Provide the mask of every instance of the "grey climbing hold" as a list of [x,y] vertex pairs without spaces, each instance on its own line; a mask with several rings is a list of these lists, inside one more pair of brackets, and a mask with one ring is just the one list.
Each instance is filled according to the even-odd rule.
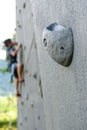
[[24,3],[23,6],[23,8],[26,8],[26,3]]
[[43,98],[43,94],[42,85],[41,78],[39,78],[39,82],[40,92],[41,98]]
[[40,116],[38,116],[38,120],[40,120]]
[[37,79],[37,75],[36,73],[32,76],[36,79]]
[[21,105],[24,105],[24,101],[23,102],[22,100]]
[[26,75],[28,72],[27,68],[25,71]]
[[19,13],[21,14],[21,9],[19,9]]
[[22,28],[22,26],[20,25],[17,26],[20,28]]
[[27,117],[25,115],[24,119],[27,121]]
[[33,109],[34,105],[34,104],[32,103],[30,104]]
[[22,122],[18,123],[20,124],[21,127],[23,123]]
[[53,59],[54,60],[58,63],[64,66],[69,66],[72,60],[74,48],[74,44],[73,39],[72,29],[69,27],[70,28],[65,28],[65,27],[60,25],[56,23],[54,23],[50,25],[43,30],[42,41],[44,47],[48,52],[48,53]]

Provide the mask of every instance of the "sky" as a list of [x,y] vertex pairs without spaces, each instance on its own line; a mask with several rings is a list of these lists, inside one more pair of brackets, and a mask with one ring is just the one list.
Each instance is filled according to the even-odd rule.
[[15,33],[16,23],[16,2],[15,1],[17,0],[0,0],[0,42],[2,42],[6,39],[8,38],[12,38],[13,34]]

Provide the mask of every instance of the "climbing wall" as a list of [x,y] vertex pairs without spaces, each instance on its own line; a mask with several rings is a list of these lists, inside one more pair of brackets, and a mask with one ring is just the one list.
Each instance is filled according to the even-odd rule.
[[[18,99],[18,130],[87,130],[87,50],[87,42],[86,44],[87,38],[87,3],[85,0],[81,1],[81,0],[40,0],[16,0],[17,20],[17,32],[16,37],[17,41],[23,44],[23,52],[21,57],[19,53],[19,63],[21,60],[24,64],[24,73],[25,83],[20,86],[21,98]],[[69,66],[64,66],[62,60],[63,60],[62,56],[66,50],[65,48],[67,43],[70,45],[74,44],[74,48],[70,46],[73,53],[73,57]],[[49,26],[53,23],[60,25],[56,30],[53,26],[51,27]],[[58,48],[57,43],[61,45],[61,48]],[[68,51],[69,55],[70,49],[67,45]],[[54,48],[53,42],[57,49],[52,49]],[[47,32],[43,30],[48,28]],[[70,36],[68,32],[72,32]],[[55,59],[59,59],[57,63]],[[68,40],[68,35],[71,40]],[[69,27],[71,30],[67,31]],[[60,51],[61,54],[59,58]],[[59,62],[60,59],[61,65]]]
[[18,100],[18,130],[27,130],[29,129],[36,130],[40,129],[45,130],[45,119],[43,103],[43,95],[41,78],[40,73],[38,60],[37,47],[35,38],[35,34],[33,26],[32,15],[30,2],[28,0],[20,1],[22,0],[17,0],[16,3],[16,9],[17,19],[16,32],[17,30],[16,36],[16,40],[23,45],[19,53],[18,58],[19,62],[21,62],[25,65],[24,66],[23,74],[25,82],[22,84],[20,84],[19,90],[21,94],[21,96]]

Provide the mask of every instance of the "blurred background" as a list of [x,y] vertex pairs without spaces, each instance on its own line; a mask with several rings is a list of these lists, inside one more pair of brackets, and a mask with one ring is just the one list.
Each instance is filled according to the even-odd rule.
[[17,113],[17,100],[15,96],[15,93],[14,80],[13,83],[10,82],[11,78],[11,74],[7,71],[7,67],[6,54],[6,48],[4,46],[3,41],[8,38],[14,39],[15,35],[16,31],[15,33],[16,23],[16,5],[15,0],[2,0],[4,1],[0,1],[0,130],[16,130]]

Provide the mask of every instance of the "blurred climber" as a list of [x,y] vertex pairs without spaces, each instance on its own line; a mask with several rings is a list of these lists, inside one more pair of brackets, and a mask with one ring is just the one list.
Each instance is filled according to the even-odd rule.
[[20,83],[24,82],[24,78],[23,80],[22,76],[23,64],[19,64],[17,61],[17,54],[22,45],[12,41],[11,39],[6,39],[4,42],[4,43],[7,48],[7,55],[8,65],[8,69],[12,74],[11,78],[12,77],[14,76],[16,80],[16,96],[19,97],[21,96],[18,89],[19,83],[22,82]]

